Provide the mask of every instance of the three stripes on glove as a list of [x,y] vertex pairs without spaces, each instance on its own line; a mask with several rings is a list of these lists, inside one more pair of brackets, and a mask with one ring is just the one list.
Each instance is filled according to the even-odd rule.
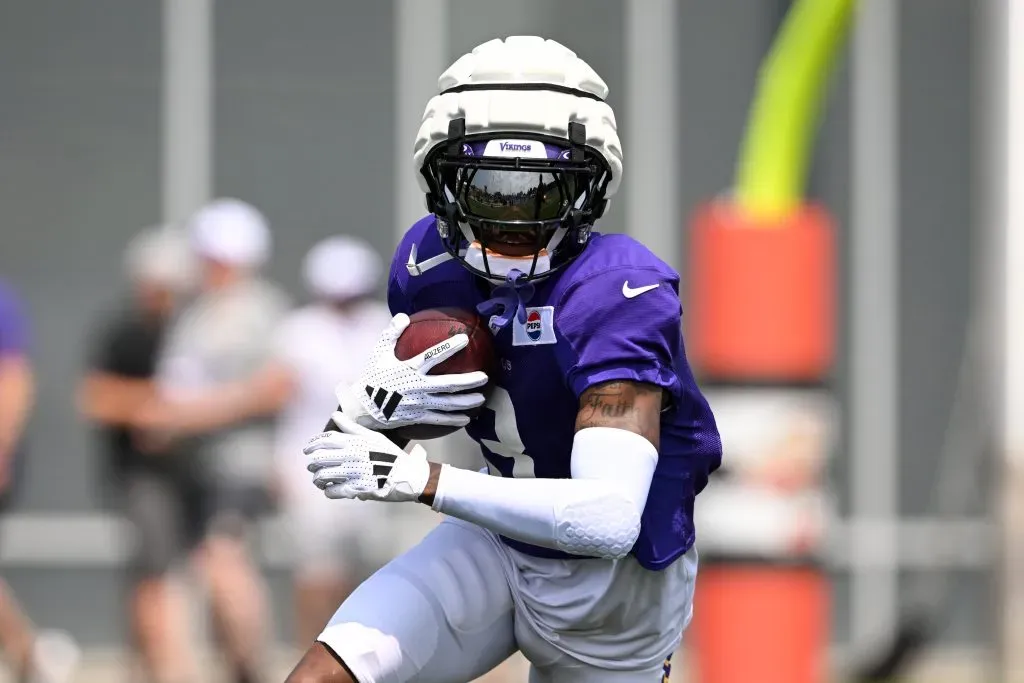
[[399,392],[393,391],[389,393],[386,389],[382,388],[375,389],[368,384],[365,388],[366,395],[371,398],[377,407],[381,410],[385,420],[389,419],[399,404],[403,397]]

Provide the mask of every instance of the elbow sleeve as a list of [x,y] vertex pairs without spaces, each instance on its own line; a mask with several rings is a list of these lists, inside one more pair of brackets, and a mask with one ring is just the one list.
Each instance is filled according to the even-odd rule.
[[555,540],[559,549],[569,553],[611,559],[617,559],[627,556],[639,536],[642,510],[637,508],[637,503],[615,490],[612,485],[597,481],[587,481],[586,491],[580,491],[581,495],[573,495],[570,500],[555,505]]

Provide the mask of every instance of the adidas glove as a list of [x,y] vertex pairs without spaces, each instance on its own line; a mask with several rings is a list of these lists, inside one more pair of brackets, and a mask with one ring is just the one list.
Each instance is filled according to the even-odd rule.
[[341,385],[335,390],[341,412],[358,425],[378,431],[416,424],[464,427],[471,421],[463,412],[482,406],[486,400],[482,393],[469,391],[483,386],[489,381],[485,372],[439,375],[427,375],[430,370],[468,345],[468,337],[461,333],[403,362],[395,356],[396,342],[411,320],[402,312],[395,316],[380,337],[358,382],[352,385]]
[[388,439],[384,434],[362,427],[339,411],[331,416],[340,431],[319,434],[308,442],[303,451],[308,459],[307,469],[313,474],[313,482],[329,498],[338,498],[402,502],[417,500],[423,492],[429,478],[429,467],[424,449],[417,444],[408,454]]

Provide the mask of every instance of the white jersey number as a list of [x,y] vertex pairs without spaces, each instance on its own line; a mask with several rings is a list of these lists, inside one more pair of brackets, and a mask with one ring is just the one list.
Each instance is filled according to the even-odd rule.
[[[494,387],[485,407],[495,414],[495,433],[498,441],[482,439],[480,443],[496,455],[513,459],[513,478],[535,478],[534,460],[525,453],[525,448],[518,430],[514,407],[509,393],[503,387]],[[500,471],[488,462],[488,472],[500,476]]]

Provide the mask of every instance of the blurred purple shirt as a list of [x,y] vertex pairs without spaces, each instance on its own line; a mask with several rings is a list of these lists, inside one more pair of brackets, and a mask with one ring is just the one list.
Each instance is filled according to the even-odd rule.
[[21,355],[27,353],[28,339],[28,326],[23,303],[14,290],[4,281],[0,279],[0,356]]

